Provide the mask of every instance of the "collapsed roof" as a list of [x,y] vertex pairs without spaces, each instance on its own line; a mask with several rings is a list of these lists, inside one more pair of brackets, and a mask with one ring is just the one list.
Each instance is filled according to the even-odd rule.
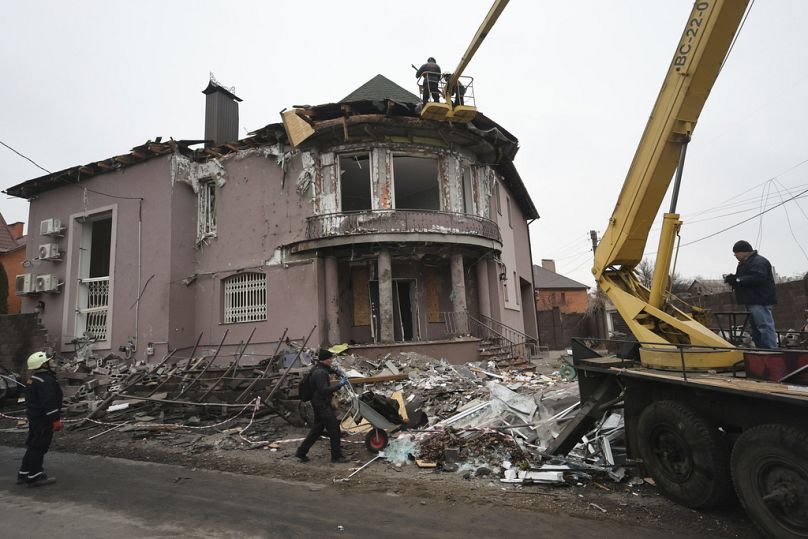
[[[362,136],[380,140],[386,135],[404,135],[413,140],[424,137],[441,140],[448,148],[462,148],[475,154],[482,163],[487,164],[499,172],[521,209],[526,219],[537,219],[539,215],[512,161],[518,150],[518,139],[479,111],[473,121],[465,124],[420,119],[420,98],[382,75],[377,75],[338,102],[314,106],[295,106],[293,112],[314,130],[317,143],[331,142],[338,145],[360,132]],[[262,145],[288,141],[282,123],[273,123],[251,133],[249,137],[211,148],[190,149],[202,140],[172,140],[162,143],[160,138],[135,147],[128,153],[69,168],[32,179],[9,188],[4,192],[10,195],[30,199],[43,192],[109,172],[136,165],[157,157],[179,152],[195,160],[202,161]]]

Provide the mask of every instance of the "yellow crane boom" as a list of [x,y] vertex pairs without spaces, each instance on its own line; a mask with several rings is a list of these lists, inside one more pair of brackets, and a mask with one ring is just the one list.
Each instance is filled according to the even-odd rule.
[[[608,295],[639,341],[659,344],[641,348],[641,362],[649,367],[681,369],[681,359],[672,344],[685,344],[708,347],[732,347],[729,343],[683,312],[665,303],[664,296],[675,241],[681,222],[675,210],[685,151],[708,95],[713,86],[746,10],[749,0],[703,0],[695,2],[630,167],[608,226],[596,250],[593,273],[602,290]],[[670,212],[665,213],[651,290],[645,289],[637,279],[633,268],[641,261],[650,230],[678,165],[677,179]],[[707,351],[688,356],[688,368],[698,370],[729,367],[741,358],[738,351]]]

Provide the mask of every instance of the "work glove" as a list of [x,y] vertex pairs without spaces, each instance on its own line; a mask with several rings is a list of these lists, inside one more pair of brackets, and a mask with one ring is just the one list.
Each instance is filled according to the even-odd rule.
[[342,387],[348,384],[348,379],[344,376],[340,379],[339,383],[340,387]]
[[53,421],[52,425],[53,431],[57,432],[61,430],[62,430],[62,423],[60,419],[56,419],[58,420]]
[[737,286],[737,279],[735,275],[736,274],[729,274],[724,277],[724,283],[725,283],[733,287]]

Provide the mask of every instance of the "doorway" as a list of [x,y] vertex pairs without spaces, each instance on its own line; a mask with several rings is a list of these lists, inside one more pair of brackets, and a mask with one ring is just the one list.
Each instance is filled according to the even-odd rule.
[[[393,329],[393,337],[395,342],[402,342],[420,340],[420,334],[419,313],[417,297],[417,284],[415,279],[393,279],[392,285]],[[381,338],[379,296],[379,280],[372,280],[368,282],[370,300],[372,333],[374,342],[380,342]]]

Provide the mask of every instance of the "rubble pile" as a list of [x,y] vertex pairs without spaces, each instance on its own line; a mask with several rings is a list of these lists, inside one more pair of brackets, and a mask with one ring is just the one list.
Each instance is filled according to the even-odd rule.
[[459,461],[472,463],[479,466],[486,464],[492,467],[498,467],[505,459],[517,465],[529,462],[528,455],[513,438],[498,432],[488,431],[480,431],[468,436],[449,428],[444,431],[437,432],[420,441],[418,457],[423,460],[434,462],[446,470],[456,470],[456,467],[448,466]]
[[[385,458],[400,465],[416,460],[419,466],[476,476],[491,475],[507,483],[561,483],[586,479],[591,474],[607,474],[617,482],[624,477],[626,460],[622,411],[608,412],[566,458],[548,458],[543,452],[578,411],[579,400],[577,383],[565,380],[557,371],[546,373],[501,369],[494,361],[456,365],[417,353],[403,351],[373,361],[352,351],[337,357],[336,364],[350,382],[349,391],[337,392],[341,410],[350,410],[342,426],[347,433],[365,435],[383,428],[390,439]],[[243,347],[231,354],[191,355],[183,358],[168,356],[155,365],[138,364],[113,355],[98,359],[86,353],[58,365],[58,376],[63,382],[67,415],[79,418],[72,428],[94,429],[90,441],[114,431],[159,441],[193,453],[212,450],[282,449],[284,444],[300,435],[289,433],[289,425],[302,427],[311,413],[309,404],[300,402],[297,393],[300,379],[309,369],[315,352],[287,341],[273,356],[253,357],[242,363]],[[400,411],[403,421],[384,421],[365,407],[364,417],[357,401],[374,402],[372,396]]]

